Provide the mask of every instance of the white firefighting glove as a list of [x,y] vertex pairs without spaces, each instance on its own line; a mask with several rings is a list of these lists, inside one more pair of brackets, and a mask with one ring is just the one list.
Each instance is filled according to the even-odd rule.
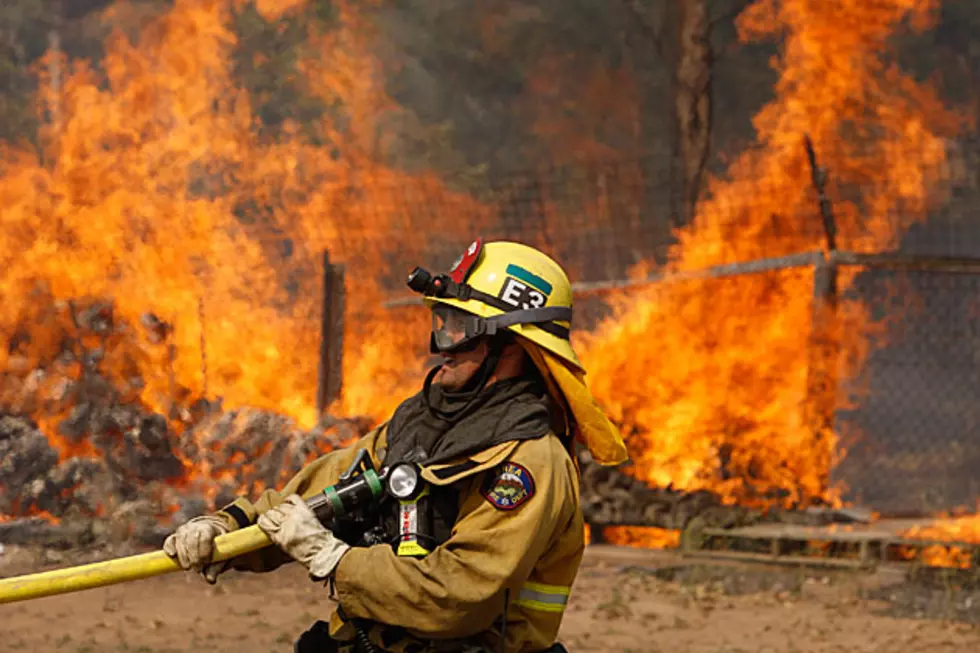
[[214,515],[204,515],[192,519],[181,526],[165,540],[163,547],[165,553],[176,560],[186,570],[200,571],[209,584],[214,584],[221,573],[227,568],[229,561],[209,564],[214,552],[214,539],[232,530],[222,518]]
[[323,527],[311,509],[301,497],[293,493],[283,503],[259,516],[257,524],[277,546],[295,560],[304,565],[315,580],[324,580],[333,574],[341,558],[351,547],[335,537],[327,528]]

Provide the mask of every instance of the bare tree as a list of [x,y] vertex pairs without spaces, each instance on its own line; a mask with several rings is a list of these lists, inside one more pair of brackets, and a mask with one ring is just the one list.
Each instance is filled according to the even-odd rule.
[[671,109],[675,126],[675,149],[680,168],[677,181],[679,201],[674,210],[675,227],[689,222],[693,217],[702,188],[704,172],[710,152],[712,132],[712,72],[715,56],[712,46],[712,34],[718,23],[732,21],[752,0],[624,0],[640,28],[670,71],[671,81]]

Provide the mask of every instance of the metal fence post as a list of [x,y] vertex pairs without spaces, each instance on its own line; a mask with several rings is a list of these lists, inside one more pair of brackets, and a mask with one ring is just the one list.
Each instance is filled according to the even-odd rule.
[[319,358],[318,365],[317,412],[321,417],[333,401],[339,397],[342,387],[343,342],[345,291],[344,266],[330,263],[328,250],[322,253],[323,285]]

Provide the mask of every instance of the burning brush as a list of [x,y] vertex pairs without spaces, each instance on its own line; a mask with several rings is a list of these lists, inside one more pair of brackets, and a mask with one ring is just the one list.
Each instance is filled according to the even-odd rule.
[[[68,522],[129,522],[132,538],[155,541],[168,529],[190,517],[223,504],[243,492],[254,493],[281,484],[305,464],[327,450],[353,441],[368,428],[369,420],[324,418],[314,429],[300,430],[289,417],[251,408],[222,412],[220,403],[191,397],[187,389],[176,385],[165,415],[155,412],[139,399],[138,358],[167,357],[167,331],[163,323],[149,315],[140,326],[151,331],[148,339],[134,337],[139,328],[115,317],[110,301],[58,302],[48,299],[24,325],[24,336],[16,340],[15,352],[24,354],[22,360],[37,360],[37,367],[9,365],[1,381],[7,412],[0,417],[0,515],[43,516]],[[43,334],[47,341],[32,341],[27,333]],[[36,355],[44,346],[46,355]]]

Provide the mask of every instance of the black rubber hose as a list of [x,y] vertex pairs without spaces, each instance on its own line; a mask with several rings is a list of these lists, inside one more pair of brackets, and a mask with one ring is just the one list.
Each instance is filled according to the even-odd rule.
[[355,638],[358,653],[384,653],[374,645],[370,640],[365,630],[361,628],[360,624],[354,621],[355,634]]

